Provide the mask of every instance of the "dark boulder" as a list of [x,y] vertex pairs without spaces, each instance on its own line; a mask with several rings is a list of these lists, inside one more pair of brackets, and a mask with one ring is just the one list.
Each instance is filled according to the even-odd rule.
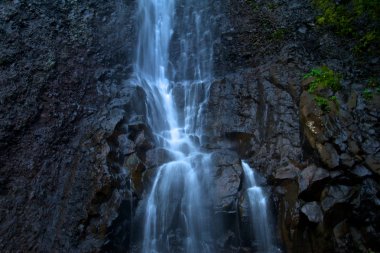
[[288,179],[297,179],[299,175],[300,171],[298,168],[291,164],[290,164],[285,167],[282,167],[276,170],[274,177],[274,178],[279,180]]
[[312,164],[302,170],[298,177],[299,191],[300,194],[307,190],[316,191],[316,187],[318,187],[318,183],[323,180],[330,177],[330,173],[326,170],[322,168],[318,167],[314,164]]
[[323,221],[323,214],[321,209],[317,202],[313,201],[315,202],[309,202],[305,204],[301,207],[301,212],[307,217],[309,221],[315,223],[319,223]]

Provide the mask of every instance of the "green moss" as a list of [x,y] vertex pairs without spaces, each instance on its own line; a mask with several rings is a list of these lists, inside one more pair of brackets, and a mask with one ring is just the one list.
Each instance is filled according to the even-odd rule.
[[327,26],[334,30],[337,34],[355,39],[355,44],[353,51],[357,53],[370,52],[374,53],[379,51],[380,31],[380,0],[354,0],[340,1],[338,2],[334,0],[313,0],[314,4],[321,13],[316,20],[317,24],[321,26]]

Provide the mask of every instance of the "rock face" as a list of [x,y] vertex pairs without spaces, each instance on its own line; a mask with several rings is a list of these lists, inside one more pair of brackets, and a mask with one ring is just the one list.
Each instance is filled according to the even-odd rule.
[[120,91],[122,80],[127,78],[130,71],[128,67],[133,56],[131,43],[133,39],[133,4],[120,1],[13,1],[8,0],[0,2],[0,190],[0,252],[29,252],[76,251],[91,252],[98,251],[104,242],[109,223],[117,217],[120,204],[128,195],[125,185],[108,163],[113,146],[109,141],[119,121],[123,119],[123,111],[109,103]]
[[[376,94],[372,101],[364,100],[360,81],[379,72],[379,63],[360,64],[351,53],[346,41],[316,26],[314,22],[316,14],[309,1],[263,1],[229,0],[222,3],[215,2],[221,12],[219,35],[214,44],[214,60],[215,78],[208,90],[202,85],[208,100],[202,109],[203,136],[199,141],[201,148],[212,154],[215,197],[214,210],[223,220],[224,232],[218,235],[220,252],[251,252],[249,238],[244,238],[247,204],[242,193],[243,181],[241,158],[245,160],[262,174],[272,192],[270,205],[275,216],[278,246],[289,252],[328,252],[379,251],[380,223],[379,175],[380,153],[379,126],[380,110]],[[0,2],[0,170],[0,251],[77,252],[133,252],[130,243],[140,231],[133,219],[139,216],[137,208],[148,191],[157,167],[173,158],[168,151],[157,146],[146,120],[145,93],[136,81],[130,78],[134,46],[134,15],[135,1],[38,1],[7,1]],[[345,73],[342,91],[338,92],[339,111],[323,113],[307,90],[303,75],[312,68],[326,65],[338,72]],[[177,85],[175,101],[179,107],[183,106],[182,87]]]

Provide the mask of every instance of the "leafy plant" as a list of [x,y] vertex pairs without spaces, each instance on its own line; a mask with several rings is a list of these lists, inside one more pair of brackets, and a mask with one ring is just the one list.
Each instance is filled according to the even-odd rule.
[[313,77],[314,79],[310,84],[308,90],[309,93],[315,93],[317,90],[322,89],[326,89],[326,88],[330,89],[334,92],[340,91],[341,87],[341,76],[330,69],[326,66],[322,66],[322,67],[315,68],[305,75],[304,74],[304,78],[306,78]]
[[321,96],[315,96],[315,98],[314,98],[317,104],[323,112],[330,112],[331,110],[331,109],[328,99],[325,98]]
[[331,112],[331,105],[335,104],[335,106],[338,106],[337,96],[333,95],[329,96],[324,96],[321,91],[326,90],[330,90],[334,93],[341,90],[341,76],[337,73],[330,69],[326,65],[321,67],[315,68],[305,75],[304,74],[304,79],[311,78],[313,79],[309,84],[307,91],[311,94],[313,94],[315,99],[316,103],[323,112]]

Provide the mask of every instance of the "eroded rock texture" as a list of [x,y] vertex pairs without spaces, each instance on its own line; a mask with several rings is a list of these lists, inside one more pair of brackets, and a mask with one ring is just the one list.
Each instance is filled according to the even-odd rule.
[[127,2],[115,1],[1,1],[0,7],[0,169],[1,192],[0,197],[0,252],[23,252],[84,251],[89,252],[98,250],[104,242],[107,225],[118,216],[117,210],[127,191],[106,162],[111,147],[108,140],[119,120],[124,117],[123,112],[109,105],[110,99],[114,97],[122,80],[128,76],[132,54],[133,20],[134,6]]

